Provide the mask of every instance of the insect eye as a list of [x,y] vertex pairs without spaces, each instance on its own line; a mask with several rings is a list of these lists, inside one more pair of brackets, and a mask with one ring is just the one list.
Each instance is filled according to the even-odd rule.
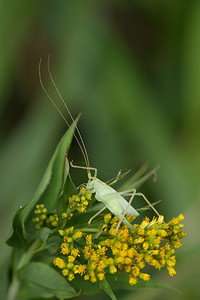
[[93,181],[92,177],[90,180],[91,181]]

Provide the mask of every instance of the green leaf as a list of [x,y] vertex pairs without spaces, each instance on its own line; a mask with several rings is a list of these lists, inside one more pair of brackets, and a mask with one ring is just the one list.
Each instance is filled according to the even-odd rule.
[[64,277],[51,267],[50,266],[40,262],[31,262],[19,270],[18,270],[17,274],[19,278],[30,285],[31,284],[37,286],[38,290],[42,289],[53,296],[58,298],[61,299],[73,297],[77,296],[78,294],[75,290],[67,281]]
[[59,225],[61,225],[63,220],[62,219],[62,213],[66,211],[67,209],[68,204],[69,200],[69,197],[75,194],[75,195],[78,194],[78,190],[77,189],[73,183],[69,174],[68,177],[65,178],[65,181],[60,195],[57,201],[57,203],[56,208],[59,220]]
[[[63,181],[65,181],[68,174],[68,171],[66,175],[66,163],[65,165],[66,157],[65,159],[66,150],[68,151],[72,140],[75,128],[75,124],[73,123],[64,135],[58,145],[51,159],[43,177],[36,192],[32,201],[32,207],[31,205],[32,211],[30,209],[31,215],[27,221],[27,227],[33,231],[34,227],[32,222],[33,212],[33,207],[38,203],[42,203],[45,205],[49,212],[51,212],[55,209],[57,198],[62,189],[63,185]],[[77,117],[76,121],[79,119]]]
[[34,203],[39,202],[44,203],[48,210],[51,211],[54,209],[57,198],[58,195],[62,187],[65,163],[65,158],[66,150],[68,151],[72,140],[75,128],[75,124],[72,124],[60,141],[51,159],[43,178],[34,197],[33,201]]
[[[143,207],[138,209],[137,207],[137,211],[139,212],[142,212],[148,210],[152,210],[152,208],[148,205],[147,205]],[[160,200],[157,201],[150,204],[153,206],[154,206],[160,203],[162,201]]]
[[50,255],[51,256],[55,255],[55,254],[58,250],[60,246],[59,246],[62,241],[60,237],[56,233],[55,235],[55,231],[45,227],[41,229],[39,236],[40,240],[44,242],[40,245],[40,247],[35,250],[34,253],[37,253],[45,250],[49,250],[48,251]]
[[71,283],[72,286],[78,291],[80,290],[82,295],[89,295],[96,294],[100,292],[101,292],[101,290],[98,283],[91,283],[90,281],[86,281],[81,277],[76,277]]
[[159,168],[159,166],[158,166],[150,171],[148,173],[144,174],[146,171],[146,165],[144,165],[128,180],[120,187],[120,191],[124,190],[128,190],[131,191],[135,188],[138,188],[140,186],[150,178],[156,175],[156,172]]
[[54,295],[46,288],[41,287],[30,282],[27,282],[22,284],[19,292],[18,297],[19,300],[24,299],[22,300],[35,299],[52,298]]
[[117,299],[112,290],[106,279],[103,279],[101,282],[101,286],[104,291],[109,295],[112,300],[117,300]]
[[7,241],[7,244],[13,247],[26,248],[27,246],[27,241],[25,237],[24,219],[24,215],[27,209],[31,202],[29,202],[29,203],[18,209],[13,219],[12,228],[13,228],[13,232],[11,236]]
[[175,288],[167,284],[159,282],[155,280],[151,279],[148,281],[144,281],[141,279],[139,279],[137,283],[134,285],[130,285],[129,282],[129,278],[128,274],[123,273],[119,273],[117,276],[117,281],[115,277],[116,276],[110,275],[112,274],[107,274],[106,277],[109,283],[113,290],[131,290],[139,288],[159,288],[172,290],[178,292],[180,291]]

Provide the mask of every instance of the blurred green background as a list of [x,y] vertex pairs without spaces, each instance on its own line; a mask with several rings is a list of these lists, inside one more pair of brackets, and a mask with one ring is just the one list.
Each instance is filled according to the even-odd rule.
[[[47,57],[50,52],[52,74],[62,94],[74,116],[82,111],[82,115],[79,126],[88,149],[91,165],[99,168],[99,176],[103,181],[116,175],[119,169],[136,171],[143,163],[148,163],[150,167],[160,165],[157,182],[148,182],[141,189],[151,201],[163,200],[158,207],[159,212],[165,215],[167,221],[180,213],[184,213],[187,236],[183,240],[183,247],[177,250],[177,275],[172,279],[165,270],[153,273],[151,277],[181,290],[181,295],[175,292],[158,289],[136,290],[132,293],[122,292],[117,293],[118,299],[161,299],[195,300],[200,297],[200,241],[199,237],[200,158],[200,1],[174,0],[163,1],[155,0],[98,1],[92,0],[67,1],[5,0],[0,3],[0,139],[0,238],[1,242],[0,255],[1,284],[0,295],[4,300],[7,281],[6,274],[10,250],[4,243],[10,233],[12,217],[17,208],[31,199],[58,141],[66,129],[66,125],[48,100],[41,87],[38,77],[39,58],[43,57],[42,72],[45,84],[55,101],[60,103],[48,76],[47,67]],[[84,163],[75,141],[68,156],[78,164]],[[77,185],[88,180],[84,171],[72,170]],[[107,299],[104,293],[97,299]]]

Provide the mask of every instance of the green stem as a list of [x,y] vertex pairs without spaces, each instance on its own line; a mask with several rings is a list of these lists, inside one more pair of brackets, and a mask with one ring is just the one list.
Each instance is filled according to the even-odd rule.
[[100,228],[81,228],[77,229],[77,231],[86,232],[98,232],[102,231],[98,229]]
[[20,286],[20,282],[17,277],[16,275],[16,271],[21,268],[29,262],[34,254],[34,251],[41,245],[41,241],[37,239],[30,247],[22,256],[18,264],[12,279],[9,289],[8,288],[7,300],[17,300],[18,293]]
[[7,300],[17,300],[17,296],[20,285],[20,281],[17,278],[15,274],[12,280],[11,284],[8,290]]

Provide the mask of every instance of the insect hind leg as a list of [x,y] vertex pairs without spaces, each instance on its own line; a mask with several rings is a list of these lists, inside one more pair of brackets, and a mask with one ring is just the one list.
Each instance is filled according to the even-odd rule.
[[126,214],[127,214],[128,209],[131,204],[133,199],[136,194],[136,190],[134,189],[130,199],[128,203],[127,207],[123,213],[122,217],[121,217],[119,222],[118,223],[116,228],[116,232],[118,232],[120,226],[124,219]]
[[149,201],[145,196],[143,193],[139,192],[135,193],[136,196],[141,196],[152,209],[159,217],[160,215],[153,205],[152,205]]
[[104,207],[93,216],[92,216],[88,222],[89,226],[90,225],[92,220],[97,216],[104,210],[108,207],[105,206]]

